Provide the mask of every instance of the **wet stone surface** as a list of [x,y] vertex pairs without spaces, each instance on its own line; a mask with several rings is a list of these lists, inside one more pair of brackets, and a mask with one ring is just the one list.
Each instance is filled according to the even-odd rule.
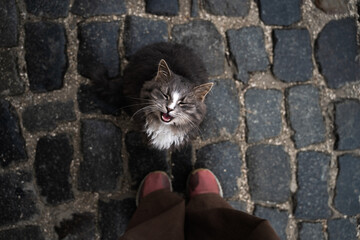
[[71,187],[70,165],[73,158],[73,153],[74,151],[72,145],[71,138],[65,134],[61,134],[54,137],[48,136],[43,137],[38,141],[36,149],[36,154],[34,166],[37,182],[42,196],[45,197],[47,203],[53,205],[59,204],[74,199]]
[[288,114],[289,112],[289,120],[291,127],[294,131],[294,133],[292,137],[295,142],[296,147],[299,148],[307,146],[313,144],[323,142],[325,139],[325,135],[326,131],[324,122],[319,103],[319,89],[316,88],[310,85],[302,85],[300,86],[295,86],[290,88],[286,91]]
[[0,47],[13,47],[17,45],[18,43],[18,13],[15,0],[0,0],[0,37],[1,35],[0,42]]
[[356,232],[356,224],[355,219],[335,219],[333,220],[329,220],[328,223],[328,239],[331,240],[344,239],[355,240],[357,239]]
[[160,15],[173,16],[178,15],[179,9],[179,5],[178,0],[146,0],[146,12],[153,14]]
[[20,221],[28,220],[35,216],[38,212],[35,202],[36,195],[34,187],[31,182],[33,177],[30,172],[18,171],[14,171],[4,174],[0,174],[0,208],[2,211],[0,221],[0,226],[14,224]]
[[222,142],[219,143],[208,145],[200,149],[196,152],[197,160],[195,164],[195,169],[200,168],[207,168],[211,170],[218,178],[220,182],[223,189],[223,194],[225,198],[232,197],[238,192],[237,179],[242,175],[240,170],[242,162],[239,148],[236,144],[229,142]]
[[127,225],[131,217],[136,209],[135,198],[126,198],[122,200],[113,200],[105,201],[99,200],[99,219],[101,235],[101,240],[106,240],[117,239],[124,234]]
[[35,15],[49,18],[53,18],[66,17],[68,16],[70,0],[54,0],[50,1],[38,0],[25,0],[27,12]]
[[1,135],[0,142],[0,163],[2,167],[6,167],[13,162],[23,161],[27,160],[27,155],[25,145],[25,141],[21,133],[19,124],[19,120],[15,109],[8,101],[0,99],[0,137]]
[[344,154],[338,158],[339,171],[337,179],[335,193],[335,197],[334,201],[336,209],[345,214],[353,216],[360,212],[359,196],[360,188],[360,177],[359,173],[360,169],[360,157],[348,154]]
[[335,128],[336,140],[337,140],[335,145],[336,149],[340,150],[344,150],[355,149],[360,147],[360,101],[352,100],[346,100],[335,104]]
[[248,13],[250,5],[250,1],[248,0],[224,0],[220,1],[212,0],[205,0],[203,1],[204,7],[204,9],[211,14],[216,15],[224,15],[233,17],[237,16],[238,17],[245,17]]
[[24,91],[25,85],[22,79],[20,79],[18,72],[17,62],[17,58],[15,52],[16,51],[9,50],[5,51],[0,51],[0,97],[2,96],[13,95],[18,95],[23,93]]
[[135,16],[127,16],[125,20],[124,44],[125,48],[125,54],[127,58],[134,54],[143,47],[149,44],[160,42],[168,42],[168,27],[166,22],[159,20],[153,20],[139,17]]
[[131,175],[132,185],[133,189],[137,189],[140,184],[142,180],[149,172],[159,170],[168,172],[170,167],[166,160],[166,151],[160,151],[155,149],[151,149],[148,145],[145,135],[139,132],[129,132],[126,136],[125,142],[127,151],[129,154],[129,170]]
[[290,196],[290,160],[288,155],[281,146],[269,145],[260,144],[249,148],[246,153],[246,158],[248,170],[248,179],[251,197],[255,201],[268,201],[281,203],[287,201]]
[[45,103],[37,105],[27,107],[22,114],[23,122],[24,127],[30,132],[42,131],[46,131],[55,129],[59,124],[76,120],[74,109],[74,104],[71,100],[67,102],[59,102]]
[[274,57],[273,72],[276,77],[285,82],[301,82],[309,80],[311,78],[313,69],[312,58],[311,59],[312,52],[309,33],[307,29],[282,29],[280,30],[274,30],[273,34],[274,48]]
[[280,238],[282,240],[286,240],[286,230],[288,218],[288,213],[285,211],[281,211],[273,208],[269,208],[263,207],[259,205],[256,205],[255,208],[254,215],[261,218],[267,219],[270,223],[273,228]]
[[80,165],[79,172],[78,189],[82,191],[110,191],[115,189],[117,185],[118,179],[122,174],[122,163],[121,148],[122,144],[121,137],[122,131],[111,122],[107,121],[92,119],[83,119],[81,127],[81,134],[82,138],[81,142],[83,155],[83,160]]
[[89,213],[77,213],[73,214],[71,219],[64,219],[64,220],[60,222],[59,226],[55,226],[55,230],[58,236],[58,239],[80,239],[95,240],[95,217],[93,214]]
[[118,34],[120,30],[119,22],[92,22],[90,23],[81,24],[79,30],[79,37],[80,45],[79,43],[78,62],[78,70],[80,74],[86,77],[90,77],[95,67],[96,69],[100,63],[107,71],[109,77],[114,77],[118,75],[120,70],[120,57],[118,51]]
[[[360,72],[359,63],[356,61],[357,57],[357,51],[358,47],[356,37],[357,28],[356,25],[356,20],[353,18],[345,18],[340,20],[332,20],[320,32],[315,45],[315,54],[318,66],[320,71],[323,75],[327,83],[330,88],[339,88],[345,85],[345,84],[360,80]],[[332,52],[328,50],[332,48]]]
[[49,22],[38,22],[34,23],[25,23],[25,47],[26,53],[25,57],[30,85],[30,89],[34,92],[45,92],[60,89],[63,85],[63,79],[68,65],[66,53],[66,39],[64,26],[61,24]]
[[205,99],[205,103],[207,107],[207,112],[204,121],[201,123],[200,128],[201,138],[206,139],[218,136],[224,130],[230,134],[234,134],[239,124],[238,118],[240,111],[239,101],[237,97],[237,91],[234,80],[229,79],[223,79],[219,80],[214,81],[215,84],[210,92]]
[[214,76],[222,74],[224,71],[224,44],[221,36],[214,24],[209,21],[199,20],[195,20],[189,23],[180,25],[175,25],[172,30],[173,40],[177,43],[184,44],[193,49],[202,59],[205,65],[205,67],[210,76]]
[[251,88],[245,94],[246,120],[248,130],[247,141],[250,143],[257,142],[269,138],[277,136],[280,134],[282,128],[281,111],[280,113],[281,108],[282,94],[279,90],[265,90],[261,89]]
[[259,11],[261,20],[268,25],[277,25],[288,26],[297,22],[301,19],[301,0],[280,0],[274,1],[262,0],[258,0]]
[[120,15],[126,13],[126,5],[124,0],[75,0],[73,6],[71,10],[72,13],[88,18],[89,17],[103,15],[114,15],[112,14]]
[[247,83],[249,79],[249,72],[262,71],[266,70],[268,66],[269,62],[267,54],[265,50],[264,39],[264,35],[263,30],[259,27],[247,27],[236,30],[228,30],[226,33],[228,39],[230,50],[235,62],[237,69],[236,78],[240,80],[245,83]]
[[330,156],[323,153],[311,151],[297,153],[298,168],[297,175],[298,189],[295,196],[296,202],[294,213],[297,218],[306,219],[328,218],[332,215],[330,209],[328,206],[328,201],[329,197],[327,189],[327,181],[329,178]]
[[45,240],[44,236],[43,235],[39,226],[26,226],[22,227],[16,228],[0,231],[0,239],[17,240]]
[[321,223],[311,223],[303,222],[299,224],[299,240],[325,240],[325,238],[323,232],[323,228]]

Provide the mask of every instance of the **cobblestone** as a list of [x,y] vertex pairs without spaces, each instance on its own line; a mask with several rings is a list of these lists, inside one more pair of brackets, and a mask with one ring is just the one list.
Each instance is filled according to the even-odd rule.
[[2,96],[13,95],[19,95],[23,93],[25,89],[25,85],[23,81],[21,80],[19,76],[17,66],[17,62],[16,64],[17,59],[14,51],[10,50],[8,51],[0,51],[0,97]]
[[23,121],[24,126],[28,131],[33,132],[44,130],[52,130],[56,128],[60,124],[64,122],[76,120],[74,109],[74,104],[71,100],[67,102],[61,102],[45,103],[37,105],[30,106],[25,109],[22,115]]
[[37,144],[34,166],[37,181],[37,185],[39,186],[41,195],[46,198],[46,202],[53,205],[72,200],[74,197],[71,189],[70,176],[70,165],[73,158],[73,149],[69,137],[65,135],[57,135],[59,136],[51,137],[47,136],[40,138]]
[[55,0],[51,1],[37,0],[25,0],[27,12],[35,15],[43,17],[52,18],[60,18],[60,17],[64,18],[68,16],[69,10],[69,0]]
[[0,136],[1,134],[0,143],[0,152],[1,166],[5,167],[14,162],[19,162],[27,160],[27,156],[24,139],[21,134],[21,130],[19,125],[19,121],[15,109],[8,101],[0,99]]
[[[283,240],[314,239],[359,239],[360,233],[359,177],[360,147],[360,73],[358,53],[359,3],[355,0],[231,0],[171,0],[167,1],[133,0],[0,0],[0,239],[117,239],[123,234],[136,207],[134,195],[143,177],[153,170],[164,170],[172,177],[174,190],[185,196],[187,175],[196,167],[207,167],[214,171],[222,183],[226,201],[235,208],[268,219]],[[110,78],[122,78],[123,71],[135,51],[148,44],[167,41],[185,44],[194,50],[204,62],[210,79],[215,85],[206,98],[207,114],[200,128],[200,136],[180,151],[157,151],[148,146],[144,133],[130,117],[118,106],[110,105],[95,93],[89,77],[105,68]]]
[[338,160],[339,170],[337,181],[336,193],[334,201],[337,209],[345,214],[354,216],[359,213],[360,209],[359,199],[360,185],[360,178],[359,174],[360,168],[360,158],[349,154],[341,155]]
[[158,15],[174,16],[178,15],[179,9],[179,5],[178,0],[146,0],[146,12]]
[[118,51],[118,34],[120,27],[118,22],[93,22],[91,23],[87,23],[80,25],[79,32],[79,40],[80,42],[78,56],[78,70],[80,74],[87,77],[91,75],[91,71],[99,65],[97,64],[102,64],[106,69],[108,73],[109,77],[114,77],[119,74],[120,58]]
[[327,190],[327,181],[329,178],[330,156],[324,154],[319,152],[308,151],[306,152],[301,152],[297,155],[298,169],[297,175],[298,183],[298,189],[295,196],[296,202],[294,213],[297,218],[307,219],[328,218],[332,215],[327,203],[329,196]]
[[299,148],[307,146],[313,144],[323,142],[325,139],[325,135],[326,131],[323,118],[319,104],[319,90],[311,85],[302,85],[291,87],[287,92],[287,101],[289,116],[290,125],[295,132],[292,137],[294,139],[296,147]]
[[120,129],[118,128],[111,122],[93,119],[82,120],[82,125],[81,129],[82,133],[82,149],[84,157],[84,160],[81,164],[79,170],[79,179],[78,188],[83,191],[110,191],[116,188],[118,178],[122,175],[122,165],[121,148],[122,144],[121,137],[122,134]]
[[311,223],[303,222],[299,224],[299,239],[302,240],[325,240],[325,238],[323,232],[323,228],[321,224],[322,223]]
[[215,144],[209,145],[198,150],[196,154],[197,160],[195,164],[195,168],[207,168],[211,170],[218,178],[222,186],[223,190],[223,194],[225,198],[232,197],[238,192],[237,179],[241,177],[240,169],[242,162],[240,154],[240,149],[236,144],[229,142],[223,142]]
[[246,158],[248,169],[248,179],[251,196],[254,201],[264,201],[279,202],[279,203],[287,201],[290,196],[290,169],[289,156],[283,149],[281,146],[269,145],[265,145],[258,145],[248,148],[246,154]]
[[247,141],[250,143],[257,142],[269,138],[277,136],[280,134],[282,128],[281,115],[281,107],[282,95],[280,91],[276,90],[267,90],[251,88],[245,94],[246,120],[248,130]]
[[239,124],[238,117],[240,113],[240,107],[239,102],[237,96],[237,92],[235,84],[233,80],[229,79],[222,80],[214,80],[215,85],[212,90],[210,94],[208,94],[205,100],[207,107],[207,114],[204,120],[200,126],[201,136],[203,139],[207,139],[213,137],[219,136],[223,130],[230,134],[234,134]]
[[72,13],[88,18],[89,17],[103,15],[114,15],[112,14],[120,15],[126,13],[126,8],[124,0],[75,0],[73,6],[71,10]]
[[236,30],[229,30],[226,32],[229,44],[230,51],[233,57],[236,64],[237,69],[236,78],[242,81],[242,82],[247,83],[249,79],[249,72],[262,71],[266,70],[269,64],[268,56],[265,50],[264,39],[264,33],[260,27],[249,27]]
[[0,9],[0,36],[1,34],[0,43],[0,47],[13,47],[17,45],[18,43],[18,18],[19,18],[15,0],[1,0],[0,3],[1,8]]
[[224,71],[224,44],[221,36],[214,24],[209,21],[199,20],[195,20],[189,23],[180,25],[175,25],[172,30],[172,35],[175,42],[184,44],[193,49],[202,59],[205,65],[207,72],[212,76],[221,75]]
[[280,211],[276,209],[263,207],[259,205],[256,205],[254,213],[256,216],[267,219],[270,223],[273,228],[280,238],[282,240],[283,240],[287,239],[286,234],[286,230],[288,218],[288,214],[284,211]]
[[274,30],[273,38],[274,44],[274,60],[273,71],[275,76],[281,80],[287,82],[294,82],[299,81],[301,82],[309,80],[312,75],[313,66],[311,56],[312,52],[309,33],[306,29],[282,29],[280,30]]
[[[330,88],[339,88],[348,83],[360,80],[360,72],[359,63],[356,61],[357,57],[357,51],[358,47],[356,37],[357,28],[355,24],[356,20],[352,18],[346,18],[344,19],[330,21],[321,31],[316,41],[315,52],[316,59],[319,66],[319,69],[323,75],[327,83]],[[332,49],[332,52],[327,50]]]
[[63,81],[64,75],[67,69],[67,57],[65,53],[66,49],[66,45],[65,30],[62,24],[47,22],[38,22],[34,23],[25,23],[25,30],[26,35],[25,40],[25,47],[26,53],[25,57],[27,65],[27,72],[29,77],[30,89],[35,92],[44,92],[59,89],[63,86]]

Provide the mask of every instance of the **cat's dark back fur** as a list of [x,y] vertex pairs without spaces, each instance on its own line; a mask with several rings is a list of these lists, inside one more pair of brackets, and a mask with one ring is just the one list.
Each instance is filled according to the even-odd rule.
[[[129,106],[134,104],[134,99],[138,98],[144,82],[152,79],[156,76],[158,69],[158,65],[161,59],[165,60],[172,72],[183,77],[191,82],[195,85],[199,85],[207,82],[208,76],[201,59],[190,48],[180,44],[162,42],[149,45],[141,49],[132,56],[124,72],[123,85],[123,93],[125,104]],[[137,109],[136,107],[132,108],[124,108],[131,116]]]

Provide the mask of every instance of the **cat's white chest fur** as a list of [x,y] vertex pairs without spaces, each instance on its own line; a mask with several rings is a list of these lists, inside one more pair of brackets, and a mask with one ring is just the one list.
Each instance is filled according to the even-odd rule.
[[148,136],[150,139],[151,144],[155,147],[160,150],[169,149],[172,145],[179,146],[183,142],[186,135],[185,133],[177,132],[176,134],[172,131],[171,127],[164,124],[161,124],[156,126],[150,125],[146,123],[146,132]]

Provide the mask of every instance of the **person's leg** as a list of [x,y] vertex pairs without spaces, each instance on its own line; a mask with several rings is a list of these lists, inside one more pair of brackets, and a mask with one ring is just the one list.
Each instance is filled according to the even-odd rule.
[[258,218],[249,214],[233,209],[222,197],[222,193],[221,186],[211,171],[204,169],[196,170],[190,175],[188,184],[190,200],[186,207],[185,228],[185,238],[188,240],[203,239],[212,240],[219,239],[223,240],[238,239],[250,240],[257,239],[278,240],[279,238],[266,220]]
[[171,183],[169,177],[163,172],[154,172],[146,176],[139,189],[137,200],[139,204],[137,209],[130,221],[124,236],[119,239],[123,240],[127,239],[136,240],[141,240],[145,239],[149,240],[162,239],[184,240],[184,229],[185,207],[184,200],[176,194],[171,192]]

